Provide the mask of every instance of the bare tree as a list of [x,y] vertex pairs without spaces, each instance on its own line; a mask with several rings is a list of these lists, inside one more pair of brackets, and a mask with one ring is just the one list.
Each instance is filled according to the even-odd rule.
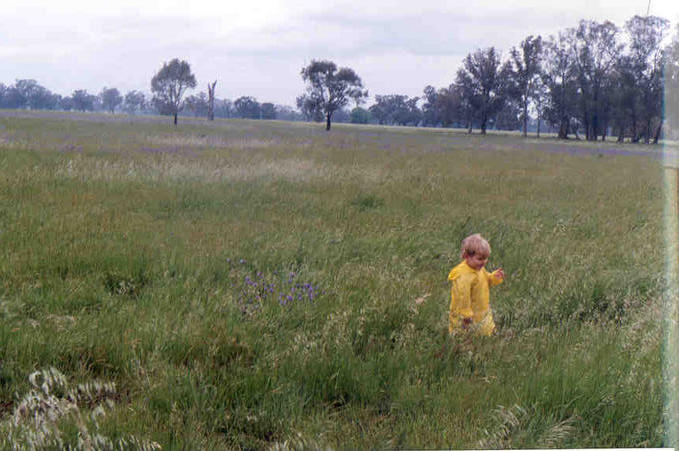
[[212,84],[208,83],[208,120],[213,121],[214,119],[214,112],[215,92],[215,88],[217,81],[215,80]]

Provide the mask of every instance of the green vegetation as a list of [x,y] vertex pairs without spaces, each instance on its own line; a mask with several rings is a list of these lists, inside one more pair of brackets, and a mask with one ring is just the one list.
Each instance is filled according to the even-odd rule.
[[[663,260],[661,170],[657,161],[647,156],[609,155],[610,143],[560,143],[552,139],[528,140],[506,135],[469,136],[457,131],[338,125],[329,134],[315,125],[260,121],[190,122],[171,129],[163,122],[106,121],[102,115],[74,121],[71,116],[11,117],[0,119],[0,443],[93,445],[118,444],[140,448],[190,449],[207,448],[445,448],[636,447],[664,445],[660,293]],[[491,294],[499,334],[467,343],[447,338],[448,272],[458,261],[459,240],[476,231],[489,238],[493,250],[488,268],[504,267],[508,280]]]

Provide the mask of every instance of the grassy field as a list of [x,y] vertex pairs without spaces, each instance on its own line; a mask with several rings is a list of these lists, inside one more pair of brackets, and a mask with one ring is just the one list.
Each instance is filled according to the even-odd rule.
[[[167,119],[139,121],[125,117],[50,115],[35,117],[4,112],[0,124],[0,446],[57,446],[185,449],[426,448],[658,447],[664,445],[663,409],[661,295],[663,269],[662,172],[653,147],[618,145],[618,150],[644,155],[615,155],[612,143],[589,144],[503,135],[469,136],[459,131],[337,125],[327,134],[321,125],[258,121],[186,121],[174,129]],[[490,294],[499,334],[468,343],[447,337],[448,272],[458,261],[460,239],[477,231],[488,238],[493,249],[488,268],[504,267],[508,279]]]

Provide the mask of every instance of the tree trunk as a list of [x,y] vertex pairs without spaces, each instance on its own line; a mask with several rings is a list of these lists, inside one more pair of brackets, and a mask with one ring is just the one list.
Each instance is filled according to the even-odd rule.
[[177,113],[174,113],[174,125],[176,128],[177,124]]
[[331,115],[332,114],[328,113],[326,115],[326,131],[329,131],[331,128]]
[[655,131],[653,140],[653,144],[658,144],[659,139],[662,129],[662,128],[663,123],[661,119]]
[[527,127],[528,117],[527,115],[528,103],[529,102],[525,101],[523,107],[523,137],[527,137]]
[[569,127],[569,123],[568,119],[562,118],[560,126],[558,138],[561,139],[568,139]]
[[208,118],[209,122],[214,120],[214,116],[215,86],[217,82],[218,81],[214,81],[212,84],[208,83]]
[[541,116],[539,112],[538,114],[537,117],[537,137],[539,140],[540,136],[541,120]]

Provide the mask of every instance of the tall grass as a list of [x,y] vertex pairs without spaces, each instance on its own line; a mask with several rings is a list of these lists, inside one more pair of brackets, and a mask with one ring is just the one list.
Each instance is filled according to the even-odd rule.
[[[24,397],[36,390],[28,377],[36,371],[57,371],[71,384],[114,383],[117,394],[95,425],[82,419],[99,405],[71,399],[83,416],[58,417],[48,427],[61,431],[61,445],[79,446],[90,431],[109,444],[123,439],[137,447],[194,448],[368,448],[430,447],[445,448],[631,447],[663,445],[660,308],[662,263],[660,167],[650,156],[599,154],[599,147],[498,135],[470,136],[455,131],[339,126],[329,134],[314,125],[258,121],[196,122],[173,128],[161,123],[64,117],[0,117],[0,428],[12,428]],[[504,267],[508,281],[491,293],[499,334],[471,341],[447,338],[448,270],[457,263],[459,241],[474,231],[487,236],[493,249],[489,267]]]

